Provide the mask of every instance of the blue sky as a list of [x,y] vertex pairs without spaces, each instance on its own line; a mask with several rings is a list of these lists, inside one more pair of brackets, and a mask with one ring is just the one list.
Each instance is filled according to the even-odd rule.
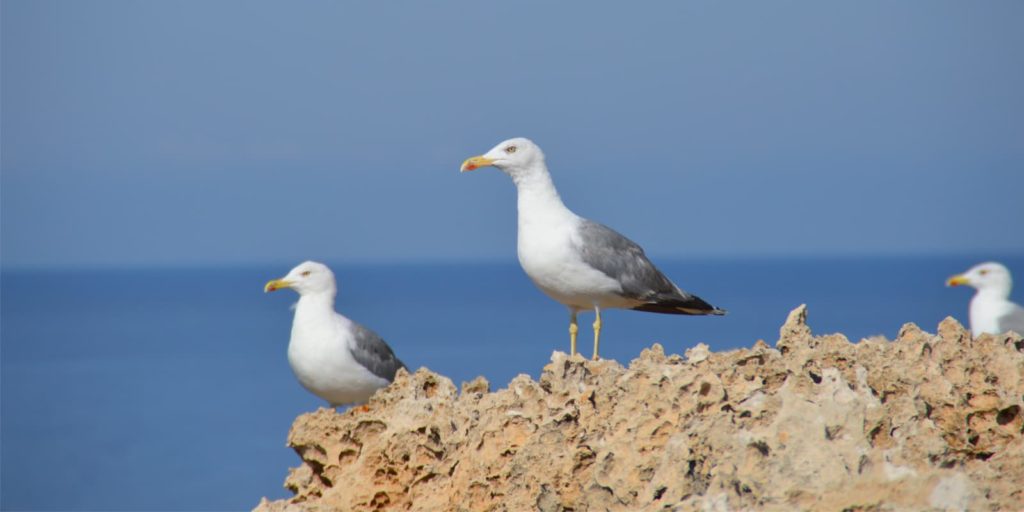
[[0,244],[3,265],[179,265],[295,262],[307,258],[341,261],[514,260],[514,186],[494,169],[459,175],[459,163],[510,136],[530,136],[545,150],[556,183],[570,208],[629,235],[658,258],[946,253],[1021,253],[1024,179],[1024,3],[1018,1],[698,2],[601,3],[520,2],[147,2],[3,0],[2,9]]

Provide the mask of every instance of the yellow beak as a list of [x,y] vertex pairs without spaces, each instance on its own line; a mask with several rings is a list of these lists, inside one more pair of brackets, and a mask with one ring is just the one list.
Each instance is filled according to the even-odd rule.
[[480,167],[484,167],[493,165],[494,161],[484,157],[485,156],[474,156],[465,160],[460,167],[460,172],[472,171]]
[[284,279],[275,279],[267,282],[264,288],[265,293],[275,291],[282,288],[287,288],[291,286],[292,282]]
[[969,282],[965,276],[961,275],[956,275],[949,278],[946,282],[946,286],[952,287],[955,286],[967,285]]

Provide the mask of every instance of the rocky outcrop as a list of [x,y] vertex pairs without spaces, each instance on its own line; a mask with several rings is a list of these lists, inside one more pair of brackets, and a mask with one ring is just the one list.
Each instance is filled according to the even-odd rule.
[[500,391],[490,392],[483,378],[462,385],[461,394],[449,379],[424,369],[399,375],[392,386],[376,394],[365,409],[339,413],[325,409],[301,416],[294,423],[288,441],[303,460],[284,483],[296,495],[290,500],[260,502],[257,511],[355,510],[478,511],[711,510],[1019,510],[1024,504],[1024,341],[1014,335],[973,337],[953,319],[942,321],[935,336],[907,323],[893,342],[880,338],[851,343],[842,335],[812,336],[803,306],[791,313],[774,348],[760,340],[751,348],[715,354],[702,344],[681,355],[666,355],[658,344],[646,350],[626,368],[614,361],[591,361],[556,352],[537,382],[522,374]]

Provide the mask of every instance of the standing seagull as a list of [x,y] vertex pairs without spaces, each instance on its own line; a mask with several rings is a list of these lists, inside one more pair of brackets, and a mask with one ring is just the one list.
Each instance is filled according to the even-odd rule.
[[290,366],[303,387],[329,403],[332,407],[366,402],[376,390],[385,387],[392,381],[398,369],[405,367],[382,338],[372,331],[334,311],[334,302],[337,291],[334,274],[326,265],[309,260],[295,267],[283,278],[269,281],[265,286],[265,293],[289,287],[299,293],[300,298],[296,306],[288,351]]
[[1024,336],[1024,308],[1008,300],[1013,286],[1010,272],[1004,265],[994,262],[986,262],[975,266],[964,273],[950,277],[947,281],[947,286],[969,285],[977,290],[969,304],[969,319],[973,335],[978,336],[984,333],[999,334],[1012,330]]
[[699,315],[722,315],[726,312],[677,287],[648,260],[641,247],[608,227],[578,216],[565,206],[556,190],[546,166],[543,151],[529,139],[515,138],[500,143],[484,155],[468,158],[462,163],[461,172],[470,171],[492,165],[512,177],[518,192],[518,257],[525,272],[540,289],[555,300],[568,307],[570,315],[569,333],[571,354],[576,354],[577,312],[593,309],[595,313],[593,358],[597,360],[601,325],[600,309],[619,308],[670,314]]

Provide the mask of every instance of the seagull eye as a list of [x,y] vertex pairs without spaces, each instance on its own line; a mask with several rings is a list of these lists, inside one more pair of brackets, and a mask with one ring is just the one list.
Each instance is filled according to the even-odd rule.
[[984,276],[985,275],[989,272],[988,271],[987,269],[984,269],[979,271],[979,274]]
[[307,277],[311,274],[311,271],[308,271],[308,270],[301,273],[302,276]]
[[508,154],[516,153],[517,147],[513,145],[509,145],[511,146],[506,147],[504,151]]

